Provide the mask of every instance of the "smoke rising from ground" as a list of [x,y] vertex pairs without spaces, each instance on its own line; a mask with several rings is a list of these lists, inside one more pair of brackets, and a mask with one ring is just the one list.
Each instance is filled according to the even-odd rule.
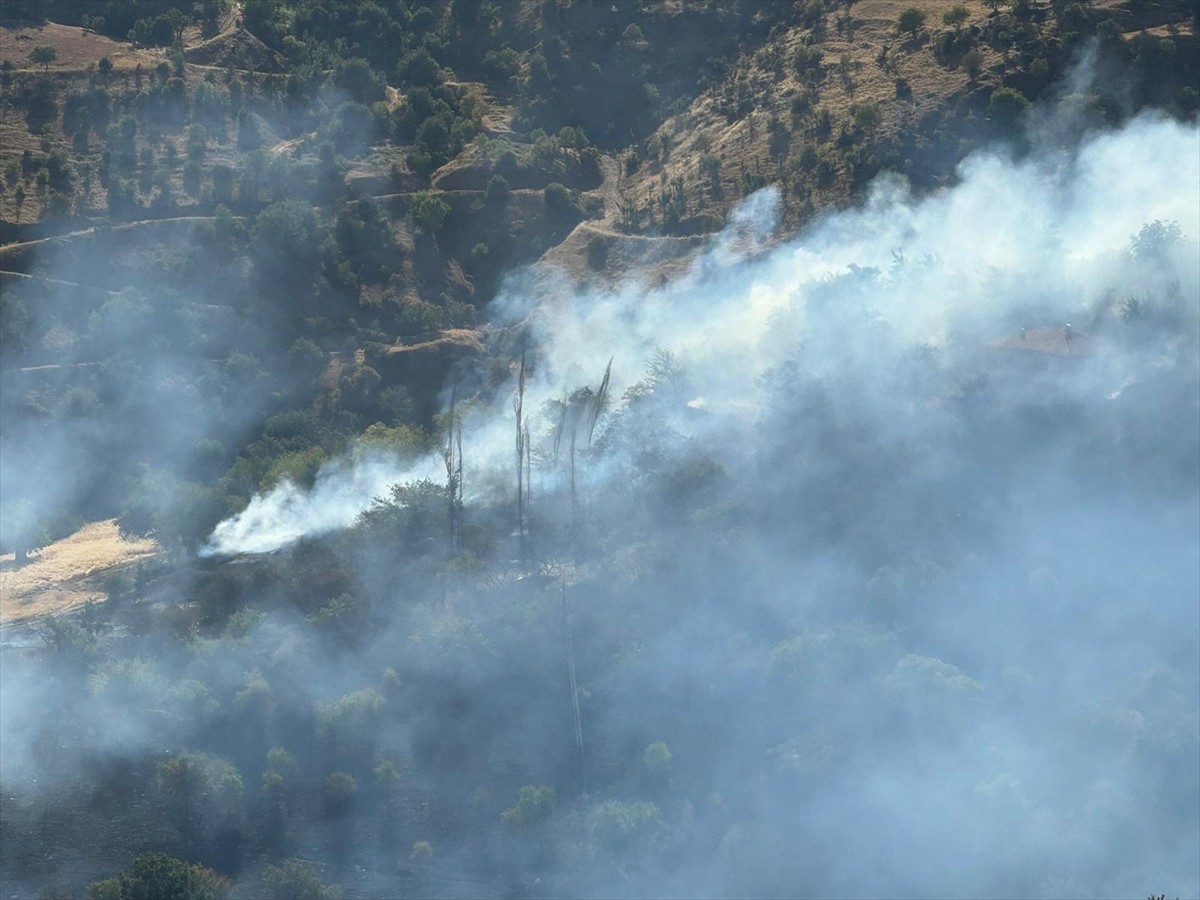
[[305,491],[287,479],[267,494],[254,497],[245,509],[233,517],[218,524],[210,539],[200,552],[202,557],[273,551],[305,537],[316,537],[351,526],[360,513],[369,508],[374,499],[385,495],[396,482],[435,477],[439,474],[432,461],[405,465],[393,454],[364,452],[322,466],[311,489]]
[[[843,376],[882,394],[876,401],[903,400],[894,390],[893,354],[924,349],[956,358],[978,355],[1019,327],[1070,325],[1084,334],[1123,297],[1170,289],[1190,298],[1197,287],[1194,267],[1200,161],[1195,129],[1149,115],[1112,134],[1096,135],[1076,149],[1049,149],[1016,162],[1001,152],[975,155],[961,164],[959,184],[936,195],[917,200],[894,175],[877,178],[863,207],[828,215],[795,239],[771,247],[762,244],[774,227],[779,188],[766,188],[733,211],[728,228],[679,281],[652,289],[632,279],[614,290],[583,292],[550,273],[521,281],[494,303],[498,323],[529,325],[538,361],[527,391],[533,410],[598,380],[610,356],[615,359],[611,396],[619,397],[660,349],[684,361],[692,391],[689,407],[716,414],[702,425],[673,423],[686,429],[730,427],[729,419],[746,424],[765,413],[763,375],[787,361],[801,345],[808,376]],[[207,553],[256,552],[346,526],[391,484],[413,477],[377,461],[362,469],[340,460],[326,468],[310,493],[286,482],[216,529]],[[493,408],[467,414],[469,469],[480,479],[496,478],[509,465],[512,410],[503,390]],[[1074,389],[1112,394],[1135,375],[1126,367],[1142,363],[1115,352],[1069,376]],[[1130,259],[1130,239],[1151,222],[1178,222],[1186,239],[1161,249],[1167,256]],[[431,462],[418,477],[436,477],[437,464]],[[809,322],[813,306],[819,308],[820,326]]]

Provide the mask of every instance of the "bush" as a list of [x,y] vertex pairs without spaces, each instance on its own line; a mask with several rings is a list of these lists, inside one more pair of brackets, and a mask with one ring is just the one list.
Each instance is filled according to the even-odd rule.
[[28,54],[29,61],[36,65],[42,65],[44,69],[48,71],[49,65],[57,60],[57,52],[54,47],[46,45],[35,45]]
[[902,12],[897,21],[897,29],[899,33],[915,36],[920,31],[924,24],[926,19],[926,14],[921,10],[915,7],[910,7]]
[[408,54],[401,59],[397,67],[397,76],[400,81],[411,87],[424,86],[431,87],[440,83],[442,79],[440,69],[436,62],[429,52],[422,47]]
[[544,191],[544,201],[548,213],[554,216],[565,217],[575,215],[578,211],[571,193],[563,184],[555,182],[548,185]]
[[433,193],[426,191],[418,195],[413,202],[412,211],[413,220],[422,230],[431,235],[436,233],[441,227],[450,211],[450,207]]
[[983,53],[977,49],[973,49],[964,54],[961,60],[962,67],[971,81],[975,81],[982,72],[984,61]]
[[178,898],[182,900],[219,900],[227,896],[232,886],[228,880],[211,869],[159,853],[149,853],[137,857],[129,868],[114,878],[92,883],[88,891],[92,900],[150,900],[154,898]]
[[1009,87],[1000,87],[993,91],[989,100],[987,111],[988,118],[1000,125],[1011,128],[1015,125],[1021,115],[1030,105],[1029,100],[1017,90]]
[[601,235],[592,238],[589,242],[587,250],[587,260],[589,268],[596,271],[602,271],[607,264],[610,247],[609,238]]
[[656,773],[665,773],[670,767],[672,756],[666,743],[659,740],[647,746],[643,753],[643,764],[650,771]]
[[368,62],[361,58],[353,58],[342,63],[337,70],[335,84],[346,91],[355,102],[367,104],[384,98],[384,79],[372,70]]
[[594,807],[588,818],[588,829],[593,842],[619,857],[629,857],[652,849],[660,840],[667,827],[656,804],[643,801],[624,802],[615,800],[607,800]]
[[485,201],[491,204],[501,204],[507,199],[510,189],[509,181],[501,175],[495,175],[488,182],[485,192]]
[[330,818],[339,818],[345,816],[352,810],[357,790],[357,783],[355,778],[348,773],[336,772],[329,775],[325,781],[322,794],[323,808],[326,816]]
[[501,820],[505,827],[514,830],[523,830],[539,824],[547,820],[553,811],[556,795],[553,787],[528,785],[520,788],[516,805],[501,813]]
[[263,875],[263,884],[271,897],[285,897],[297,900],[341,900],[343,891],[337,886],[324,883],[316,869],[309,863],[298,859],[290,858],[284,860],[277,866],[268,866]]
[[506,47],[498,51],[488,51],[484,56],[483,61],[484,69],[492,80],[499,83],[507,83],[512,81],[520,74],[521,66],[521,58],[519,53],[511,47]]
[[953,28],[955,32],[958,32],[966,21],[969,15],[967,8],[961,5],[956,5],[942,14],[942,20],[945,25]]

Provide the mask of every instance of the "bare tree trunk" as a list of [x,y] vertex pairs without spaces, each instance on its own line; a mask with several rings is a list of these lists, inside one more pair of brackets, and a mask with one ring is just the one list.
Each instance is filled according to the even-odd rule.
[[579,785],[581,796],[586,795],[586,783],[584,761],[584,745],[582,732],[573,642],[572,625],[568,607],[565,579],[562,583],[562,597],[564,626],[567,654],[568,671],[574,719],[575,739],[578,759]]
[[523,478],[525,466],[525,457],[528,452],[527,441],[528,428],[523,419],[523,401],[525,389],[525,354],[522,352],[518,381],[517,393],[514,399],[516,438],[516,454],[517,496],[516,513],[522,559],[525,555],[525,527]]
[[447,476],[447,497],[450,551],[452,555],[459,547],[461,532],[462,482],[462,447],[461,424],[456,417],[456,396],[452,395],[443,455]]

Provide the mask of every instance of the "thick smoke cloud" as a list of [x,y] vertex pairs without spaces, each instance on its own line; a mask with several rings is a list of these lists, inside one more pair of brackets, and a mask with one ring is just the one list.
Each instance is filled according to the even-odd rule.
[[[988,346],[1022,327],[1068,325],[1086,334],[1094,321],[1114,317],[1119,300],[1173,291],[1188,299],[1195,293],[1196,185],[1200,180],[1195,129],[1148,115],[1115,133],[1094,136],[1075,149],[1049,149],[1015,162],[1003,152],[974,155],[961,165],[959,184],[939,194],[917,200],[894,175],[877,178],[863,207],[829,215],[793,240],[768,246],[779,200],[777,187],[758,192],[732,212],[729,226],[681,280],[652,289],[634,279],[613,290],[581,291],[547,271],[521,277],[494,304],[497,326],[526,325],[538,359],[526,402],[534,409],[598,380],[609,358],[615,359],[611,396],[621,396],[660,349],[682,361],[693,393],[686,406],[711,414],[670,423],[688,433],[748,426],[765,414],[771,386],[763,377],[802,353],[807,377],[852,379],[882,424],[908,397],[896,384],[895,356],[917,351],[939,354],[957,366],[981,365]],[[210,544],[211,553],[257,552],[348,525],[388,483],[414,478],[402,468],[374,464],[360,474],[341,461],[332,464],[309,495],[286,483],[219,527]],[[469,471],[485,482],[510,465],[512,416],[507,393],[492,407],[467,415]],[[1090,359],[1059,385],[1095,400],[1123,389],[1147,361],[1120,351]],[[1130,238],[1153,222],[1178,222],[1187,239],[1131,256]],[[415,477],[437,477],[432,464]]]

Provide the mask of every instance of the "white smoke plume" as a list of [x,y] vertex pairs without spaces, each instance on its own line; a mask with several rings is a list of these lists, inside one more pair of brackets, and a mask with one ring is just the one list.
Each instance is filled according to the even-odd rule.
[[[768,247],[780,198],[772,186],[747,199],[731,214],[729,226],[678,280],[652,289],[633,279],[612,290],[581,291],[547,273],[523,281],[494,301],[497,321],[531,323],[539,360],[526,400],[528,409],[598,381],[608,359],[615,356],[611,396],[621,396],[660,347],[685,361],[695,394],[690,405],[748,421],[761,413],[762,377],[801,345],[823,350],[807,357],[817,376],[851,372],[865,385],[875,377],[876,403],[888,400],[880,337],[895,347],[961,349],[948,340],[954,334],[969,336],[967,346],[976,349],[1019,325],[1083,324],[1111,301],[1174,281],[1195,309],[1196,272],[1178,260],[1193,254],[1200,229],[1200,134],[1197,127],[1146,114],[1114,132],[1093,135],[1076,148],[1047,148],[1016,161],[1004,150],[975,154],[961,164],[956,185],[928,197],[914,198],[903,180],[887,173],[876,180],[863,206],[827,215],[787,242]],[[252,500],[246,510],[217,526],[204,552],[215,555],[267,551],[301,538],[345,528],[394,482],[436,476],[441,461],[429,460],[417,471],[377,460],[328,463],[308,492],[286,483]],[[482,490],[480,476],[511,468],[512,413],[507,394],[465,422],[469,493]],[[1153,222],[1177,222],[1185,238],[1163,269],[1153,262],[1130,263],[1130,238]],[[1118,392],[1133,376],[1114,360],[1102,383],[1088,382],[1088,391]],[[821,304],[825,329],[812,329],[807,322],[811,303]],[[867,298],[859,295],[854,273],[875,275]],[[1058,320],[1027,322],[1018,317],[1035,306],[1043,317],[1052,310]]]
[[271,552],[303,538],[320,536],[352,525],[359,514],[370,506],[374,498],[385,496],[392,485],[409,480],[436,477],[437,471],[432,460],[405,463],[393,454],[374,451],[334,460],[321,467],[311,488],[305,490],[286,478],[265,494],[256,495],[244,510],[217,525],[200,554],[204,557]]

